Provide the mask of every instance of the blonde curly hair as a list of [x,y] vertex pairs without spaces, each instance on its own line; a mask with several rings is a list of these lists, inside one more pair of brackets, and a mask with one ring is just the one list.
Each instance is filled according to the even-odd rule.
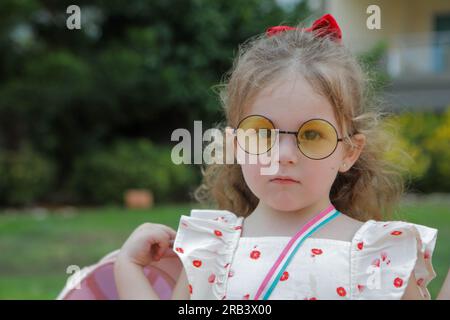
[[[390,147],[391,137],[386,130],[382,130],[382,117],[388,114],[381,111],[381,103],[373,96],[372,83],[369,73],[353,54],[344,46],[326,37],[316,37],[310,32],[303,31],[300,24],[296,30],[284,32],[271,37],[261,34],[249,39],[239,47],[239,51],[231,69],[218,86],[221,101],[227,122],[218,126],[223,130],[225,126],[236,127],[246,107],[250,105],[261,89],[290,72],[296,72],[303,76],[317,92],[326,97],[333,107],[338,124],[344,135],[345,144],[353,145],[348,133],[357,132],[366,135],[366,144],[354,165],[346,173],[339,173],[332,186],[330,193],[330,200],[337,209],[351,217],[363,221],[370,219],[380,220],[390,217],[404,190],[402,168],[385,160],[384,154]],[[248,216],[256,207],[259,201],[246,184],[239,164],[212,164],[202,169],[203,181],[194,194],[196,200],[203,204],[221,209],[229,210],[240,216]]]

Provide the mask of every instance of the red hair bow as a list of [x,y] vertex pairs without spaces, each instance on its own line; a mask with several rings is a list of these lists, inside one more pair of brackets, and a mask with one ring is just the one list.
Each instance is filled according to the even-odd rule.
[[[304,28],[303,30],[309,32],[314,32],[315,36],[322,37],[329,36],[330,38],[338,43],[341,43],[342,37],[342,33],[340,28],[333,16],[330,14],[326,14],[315,21],[312,26],[308,28]],[[266,31],[266,36],[272,36],[278,33],[286,31],[298,29],[297,28],[288,26],[275,26],[273,27],[269,27]]]

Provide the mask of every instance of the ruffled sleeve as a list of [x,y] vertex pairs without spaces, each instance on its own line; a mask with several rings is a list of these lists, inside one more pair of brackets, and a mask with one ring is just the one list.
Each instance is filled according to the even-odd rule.
[[436,276],[431,260],[435,245],[438,230],[426,226],[400,221],[388,221],[388,222],[369,220],[357,231],[352,241],[351,254],[351,299],[401,299],[408,284],[409,279],[413,271],[422,296],[426,299],[431,299],[427,287],[428,283]]
[[226,294],[226,288],[229,270],[240,236],[242,228],[243,217],[239,217],[227,210],[202,210],[194,209],[189,216],[182,215],[179,224],[176,237],[174,241],[173,248],[174,252],[178,255],[185,269],[189,284],[189,291],[193,300],[200,299],[224,299]]

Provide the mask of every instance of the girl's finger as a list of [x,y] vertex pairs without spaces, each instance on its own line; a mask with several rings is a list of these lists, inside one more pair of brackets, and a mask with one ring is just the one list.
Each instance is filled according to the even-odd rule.
[[157,255],[158,257],[162,257],[164,253],[169,247],[169,241],[161,241],[160,243],[159,241]]
[[170,233],[172,234],[176,234],[176,231],[172,228],[166,225],[162,225],[162,227]]
[[177,232],[171,228],[167,226],[163,225],[162,224],[162,229],[169,234],[170,238],[171,239],[175,239]]
[[169,243],[170,239],[168,234],[165,232],[164,231],[162,235],[161,233],[161,238],[159,238],[158,243],[158,247],[157,254],[158,256],[162,256],[162,253],[169,247]]
[[178,256],[172,248],[170,248],[166,250],[163,255],[164,258],[177,257],[178,257]]

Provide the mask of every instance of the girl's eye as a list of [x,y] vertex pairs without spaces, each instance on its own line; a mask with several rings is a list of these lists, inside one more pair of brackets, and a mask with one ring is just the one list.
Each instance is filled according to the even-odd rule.
[[311,130],[307,130],[301,135],[302,139],[307,140],[315,140],[320,139],[321,136],[319,132],[317,131]]

